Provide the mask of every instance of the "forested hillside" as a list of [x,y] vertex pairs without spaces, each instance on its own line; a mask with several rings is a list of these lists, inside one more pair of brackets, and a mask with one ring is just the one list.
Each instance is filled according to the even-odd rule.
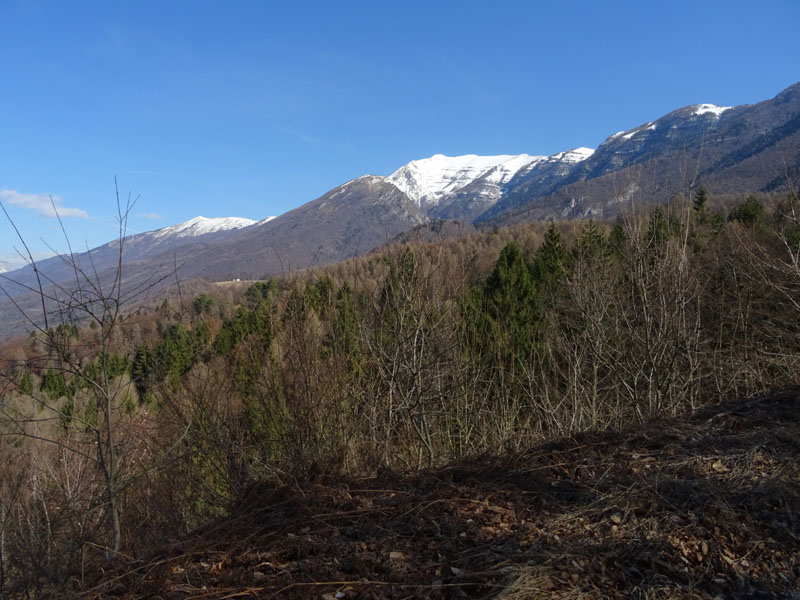
[[477,456],[498,456],[581,432],[632,428],[658,418],[685,414],[721,402],[800,384],[800,225],[796,195],[789,193],[766,204],[752,196],[725,210],[701,189],[684,202],[625,214],[612,223],[585,221],[525,224],[438,243],[400,242],[364,257],[265,281],[214,285],[190,294],[187,285],[175,289],[169,300],[152,304],[137,297],[119,298],[85,284],[45,326],[4,349],[0,451],[5,458],[0,486],[1,584],[9,594],[75,584],[83,567],[114,558],[140,556],[215,519],[231,515],[257,486],[282,486],[437,467]]

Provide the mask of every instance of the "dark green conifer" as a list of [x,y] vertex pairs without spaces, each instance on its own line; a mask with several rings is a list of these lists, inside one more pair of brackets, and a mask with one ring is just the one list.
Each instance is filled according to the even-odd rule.
[[488,317],[494,322],[499,329],[498,334],[502,337],[507,337],[513,351],[519,356],[526,354],[532,348],[534,328],[538,318],[537,290],[519,246],[511,241],[503,250],[493,270],[485,282],[481,295],[474,298],[473,302],[482,298],[484,307]]
[[627,241],[627,235],[624,228],[621,223],[617,222],[612,228],[609,235],[609,243],[608,243],[610,251],[615,254],[619,254],[623,249]]
[[553,223],[548,227],[543,240],[533,259],[532,271],[534,283],[540,291],[554,291],[565,275],[569,267],[569,254],[565,245],[558,227]]
[[764,206],[755,196],[751,195],[746,198],[743,202],[735,207],[728,217],[728,221],[736,221],[747,227],[757,227],[763,225],[765,212]]
[[661,207],[656,208],[651,217],[647,233],[647,244],[649,248],[657,248],[663,246],[669,236],[669,223]]
[[593,220],[589,220],[582,225],[573,246],[572,253],[574,258],[585,260],[593,260],[607,253],[608,243],[603,233]]
[[697,189],[694,195],[693,202],[693,208],[695,212],[699,213],[703,213],[707,210],[708,198],[708,194],[705,188],[701,186],[701,187]]

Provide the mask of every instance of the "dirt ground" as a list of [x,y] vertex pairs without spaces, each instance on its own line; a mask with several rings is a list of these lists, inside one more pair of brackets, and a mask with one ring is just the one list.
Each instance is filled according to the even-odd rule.
[[657,421],[621,432],[594,433],[548,443],[514,455],[481,458],[422,472],[276,488],[266,485],[253,489],[235,514],[143,561],[123,561],[71,579],[71,590],[61,590],[60,597],[133,599],[270,598],[372,599],[457,598],[541,599],[548,598],[800,598],[800,392],[795,391],[712,407],[688,418]]

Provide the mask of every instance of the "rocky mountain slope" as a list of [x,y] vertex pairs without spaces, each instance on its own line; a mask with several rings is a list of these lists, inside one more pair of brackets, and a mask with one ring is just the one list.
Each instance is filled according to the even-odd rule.
[[577,164],[562,178],[555,182],[522,177],[510,181],[500,201],[476,220],[506,223],[537,219],[615,214],[621,204],[661,202],[686,193],[692,188],[703,184],[711,193],[775,191],[786,185],[788,173],[800,167],[800,84],[794,84],[772,99],[752,105],[725,107],[703,104],[686,107],[626,132],[615,133],[604,141],[591,156]]
[[382,177],[363,176],[336,188],[317,199],[267,222],[262,222],[237,232],[199,252],[183,265],[182,274],[189,277],[209,277],[222,280],[235,279],[257,279],[340,260],[365,253],[385,243],[401,232],[427,221],[427,217],[418,204]]

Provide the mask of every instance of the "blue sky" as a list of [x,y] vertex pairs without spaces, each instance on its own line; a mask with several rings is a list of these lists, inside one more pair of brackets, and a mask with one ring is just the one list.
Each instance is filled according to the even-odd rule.
[[[579,146],[595,147],[611,133],[637,126],[681,106],[703,102],[734,106],[769,98],[800,79],[800,51],[797,46],[798,1],[614,2],[352,2],[54,1],[0,0],[0,198],[36,254],[66,247],[49,203],[55,200],[74,246],[92,247],[115,238],[114,176],[122,194],[140,198],[128,221],[131,232],[156,229],[200,215],[260,218],[285,212],[360,174],[388,174],[407,161],[435,154],[549,154]],[[13,258],[16,239],[4,217],[0,214],[0,261]]]

